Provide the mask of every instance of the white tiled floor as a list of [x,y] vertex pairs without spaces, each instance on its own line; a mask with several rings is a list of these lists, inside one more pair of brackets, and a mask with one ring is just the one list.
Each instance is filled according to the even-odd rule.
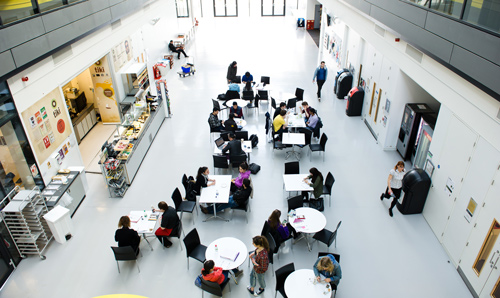
[[[408,297],[453,298],[472,297],[426,222],[421,215],[402,216],[397,210],[392,219],[387,212],[389,201],[380,202],[379,197],[384,188],[389,169],[400,159],[398,153],[381,150],[359,117],[347,117],[344,112],[345,102],[333,98],[333,78],[336,70],[332,68],[320,103],[315,97],[315,87],[312,83],[312,75],[318,61],[317,48],[305,30],[295,30],[295,20],[286,18],[239,19],[219,18],[212,21],[201,21],[195,41],[188,48],[187,54],[193,56],[197,71],[195,76],[179,78],[173,70],[167,77],[174,117],[165,120],[131,187],[123,199],[108,199],[102,175],[87,174],[90,187],[89,193],[74,217],[74,237],[64,245],[53,242],[46,252],[47,259],[43,261],[34,256],[24,260],[0,293],[0,297],[92,297],[105,294],[126,293],[154,297],[200,297],[202,292],[192,283],[201,269],[201,263],[191,260],[187,271],[185,249],[180,251],[180,242],[175,238],[173,248],[162,250],[158,241],[153,241],[154,252],[142,243],[143,257],[139,259],[140,274],[132,263],[121,265],[122,273],[118,274],[110,246],[115,245],[113,237],[119,217],[133,210],[147,209],[161,200],[171,203],[170,196],[175,187],[182,189],[181,174],[195,175],[198,166],[207,165],[212,172],[212,145],[209,141],[207,119],[212,107],[211,99],[224,91],[226,69],[232,60],[238,61],[239,75],[250,70],[257,80],[262,75],[270,76],[274,94],[285,92],[293,93],[296,87],[305,88],[305,99],[319,111],[325,125],[323,131],[329,136],[325,161],[316,153],[310,162],[305,149],[299,165],[304,173],[313,165],[325,174],[331,171],[335,177],[332,206],[326,208],[327,228],[332,229],[342,220],[337,247],[330,250],[340,254],[343,274],[337,297],[372,297],[395,298]],[[265,142],[264,121],[265,102],[259,115],[247,114],[248,131],[259,135],[260,143],[252,154],[252,161],[262,165],[262,171],[253,176],[255,191],[248,225],[239,211],[230,223],[216,221],[203,223],[204,214],[195,215],[195,222],[203,243],[207,245],[215,239],[225,236],[237,237],[251,248],[251,237],[260,233],[263,222],[275,208],[287,210],[282,185],[284,151],[273,154],[271,146]],[[324,244],[314,244],[310,253],[302,240],[291,250],[287,247],[274,264],[274,270],[292,261],[296,268],[311,268],[318,251],[326,251]],[[232,293],[226,292],[224,297],[246,297],[249,272],[245,262],[239,285],[231,284]],[[267,287],[263,297],[274,297],[275,278],[268,272],[266,277]],[[184,215],[184,229],[187,233],[193,226],[190,215]],[[177,61],[174,71],[181,66]],[[250,33],[243,28],[252,28]]]

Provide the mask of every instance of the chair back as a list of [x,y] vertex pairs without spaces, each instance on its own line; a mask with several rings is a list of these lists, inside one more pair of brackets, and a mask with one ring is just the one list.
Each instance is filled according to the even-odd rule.
[[327,246],[329,247],[336,239],[338,232],[338,230],[342,222],[343,221],[340,221],[337,226],[335,230],[332,234],[328,240]]
[[182,196],[178,188],[174,188],[176,189],[174,190],[171,197],[175,205],[176,209],[177,211],[182,203]]
[[271,105],[273,109],[276,109],[277,108],[275,99],[272,97],[271,98]]
[[328,192],[328,194],[331,194],[331,190],[333,185],[335,181],[335,180],[331,172],[328,172],[328,173],[325,180],[325,187],[327,188]]
[[226,93],[226,101],[228,100],[235,99],[239,99],[240,97],[240,95],[238,91],[232,90],[228,90]]
[[113,251],[115,258],[116,261],[124,261],[135,260],[138,258],[137,257],[134,250],[131,246],[117,247],[110,246]]
[[326,256],[330,254],[334,256],[335,260],[339,263],[340,263],[340,255],[338,254],[327,252],[318,252],[318,258]]
[[197,246],[201,245],[201,243],[198,232],[197,231],[195,227],[194,229],[189,232],[183,240],[184,244],[185,244],[187,256],[189,257],[190,254],[195,250]]
[[244,139],[246,142],[248,139],[248,131],[236,131],[235,134],[235,138],[238,140]]
[[227,159],[225,155],[213,155],[214,168],[229,168],[229,163],[228,165]]
[[171,237],[175,237],[180,239],[182,231],[182,221],[177,222],[179,223],[177,227],[176,231],[172,231],[170,235],[168,236]]
[[201,289],[213,295],[217,296],[222,297],[222,289],[220,285],[218,283],[205,280],[206,279],[201,278]]
[[220,106],[219,102],[213,99],[212,100],[213,104],[213,108],[218,108],[220,111]]
[[295,162],[288,162],[284,164],[284,174],[298,174],[300,173],[299,168],[299,162],[297,161],[293,161]]
[[302,101],[303,99],[304,90],[300,88],[296,88],[295,95],[298,101]]
[[313,133],[310,129],[304,128],[299,128],[298,131],[300,133],[304,133],[305,137],[305,145],[303,146],[307,146],[311,144],[311,141]]
[[234,156],[230,156],[230,163],[231,163],[233,167],[239,167],[239,165],[247,160],[247,156],[246,153],[242,153],[244,154]]
[[261,233],[261,236],[265,236],[268,232],[269,234],[270,228],[268,221],[267,222],[267,219],[264,223]]
[[298,208],[303,207],[303,200],[302,195],[297,195],[299,196],[295,196],[289,199],[288,198],[287,204],[288,202],[288,212],[293,209],[297,209]]
[[296,103],[297,99],[296,98],[292,98],[288,100],[287,104],[287,108],[289,109],[296,108]]
[[254,98],[254,92],[250,90],[251,91],[242,91],[242,99],[247,100],[253,100]]
[[326,144],[328,139],[327,135],[324,133],[323,133],[320,140],[320,144],[323,151],[325,151]]
[[269,250],[268,255],[269,261],[272,265],[273,263],[273,256],[276,250],[276,246],[277,246],[275,241],[272,235],[268,232],[265,236],[269,244]]
[[186,195],[187,197],[188,188],[189,184],[188,183],[188,178],[186,174],[183,174],[182,180],[182,184],[185,190]]
[[225,142],[229,141],[229,133],[232,133],[229,131],[222,131],[220,132],[220,136]]
[[276,291],[277,291],[284,288],[285,281],[288,276],[295,271],[294,263],[293,262],[283,266],[277,270],[275,271],[276,281]]
[[267,100],[269,99],[268,95],[268,91],[266,90],[258,90],[258,95],[261,101],[262,100]]
[[261,76],[261,83],[268,84],[270,84],[270,77],[266,76]]

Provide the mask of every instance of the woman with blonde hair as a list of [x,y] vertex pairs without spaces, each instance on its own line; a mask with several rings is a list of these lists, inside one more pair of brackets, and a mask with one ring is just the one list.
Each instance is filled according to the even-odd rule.
[[390,170],[387,182],[387,187],[385,193],[382,193],[380,197],[381,201],[385,198],[393,198],[391,205],[389,209],[389,214],[392,218],[393,214],[392,210],[396,205],[398,200],[401,194],[402,180],[405,174],[404,161],[399,161],[394,168]]
[[119,229],[116,230],[115,235],[115,241],[117,241],[119,247],[131,246],[138,256],[139,252],[140,237],[136,231],[130,228],[130,218],[127,216],[122,216],[119,221],[118,225]]
[[323,277],[323,281],[333,284],[337,286],[339,282],[342,277],[341,267],[332,254],[329,254],[323,257],[319,257],[313,266],[313,270],[317,280],[319,283]]

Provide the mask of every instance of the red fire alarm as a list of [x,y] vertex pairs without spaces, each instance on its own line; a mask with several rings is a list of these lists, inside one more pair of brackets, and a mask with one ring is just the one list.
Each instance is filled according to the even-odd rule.
[[28,77],[22,77],[22,81],[25,82],[29,81],[28,80]]
[[400,40],[400,38],[395,38],[395,42],[399,42]]

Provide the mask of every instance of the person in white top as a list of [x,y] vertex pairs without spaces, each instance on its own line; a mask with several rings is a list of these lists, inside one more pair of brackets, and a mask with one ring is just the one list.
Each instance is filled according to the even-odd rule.
[[401,194],[402,182],[405,173],[404,162],[400,160],[392,170],[391,168],[388,178],[386,191],[380,197],[381,201],[385,198],[393,198],[391,205],[389,209],[389,214],[392,218],[393,214],[392,210],[396,205],[398,200]]

